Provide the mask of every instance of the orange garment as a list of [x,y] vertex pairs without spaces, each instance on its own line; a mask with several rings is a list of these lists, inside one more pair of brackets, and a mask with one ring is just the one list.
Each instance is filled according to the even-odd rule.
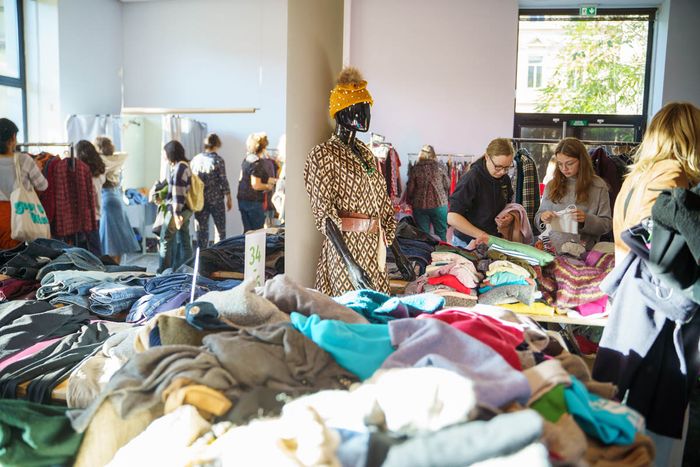
[[20,242],[11,238],[11,205],[9,201],[0,201],[0,250],[11,249],[20,244]]
[[[664,160],[653,165],[651,169],[641,176],[634,178],[630,175],[626,178],[616,199],[613,220],[613,227],[616,263],[619,264],[629,251],[629,247],[621,240],[621,235],[624,230],[638,224],[645,218],[650,216],[652,208],[658,196],[660,190],[669,189],[678,187],[689,188],[689,181],[679,162],[675,160]],[[629,202],[625,213],[625,204],[629,195]],[[631,196],[629,194],[633,188]]]

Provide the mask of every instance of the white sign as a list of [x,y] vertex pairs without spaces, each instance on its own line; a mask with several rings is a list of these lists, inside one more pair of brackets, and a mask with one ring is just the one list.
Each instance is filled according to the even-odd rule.
[[263,229],[246,234],[245,239],[245,257],[244,280],[254,282],[256,287],[263,285],[265,280],[266,232]]

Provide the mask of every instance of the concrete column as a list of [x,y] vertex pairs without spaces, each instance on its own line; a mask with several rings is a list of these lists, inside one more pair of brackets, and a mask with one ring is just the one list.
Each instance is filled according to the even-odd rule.
[[315,227],[303,180],[303,170],[306,157],[313,146],[327,140],[333,130],[328,112],[329,97],[336,76],[342,68],[343,50],[343,0],[288,0],[288,7],[286,134],[287,138],[285,219],[286,224],[285,269],[292,279],[306,286],[313,286],[322,237]]

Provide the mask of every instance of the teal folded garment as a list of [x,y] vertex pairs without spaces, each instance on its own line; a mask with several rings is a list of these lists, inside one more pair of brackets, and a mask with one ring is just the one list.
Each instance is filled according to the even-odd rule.
[[389,334],[388,324],[352,324],[334,320],[321,320],[317,314],[307,317],[296,312],[291,312],[291,322],[295,329],[303,334],[332,356],[340,366],[357,375],[360,379],[364,380],[370,377],[381,366],[388,356],[394,352]]
[[33,466],[56,465],[70,465],[81,443],[82,435],[75,432],[71,426],[69,419],[65,416],[66,408],[39,404],[21,400],[8,400],[2,399],[0,403],[0,466]]
[[502,271],[501,272],[497,272],[492,275],[488,277],[489,282],[491,286],[510,285],[528,285],[528,283],[523,276],[510,272]]
[[507,255],[525,260],[530,264],[543,266],[550,263],[554,260],[554,256],[549,253],[528,245],[510,241],[494,236],[489,236],[488,245],[490,248]]
[[643,429],[644,421],[642,416],[630,408],[615,401],[609,400],[588,392],[584,384],[572,376],[572,385],[564,390],[564,395],[568,410],[585,433],[599,440],[606,445],[629,445],[633,443],[637,432]]
[[333,300],[361,314],[371,323],[385,324],[395,319],[415,317],[426,312],[431,314],[443,308],[445,303],[444,297],[429,293],[395,297],[391,297],[383,293],[371,290],[358,290],[345,293]]

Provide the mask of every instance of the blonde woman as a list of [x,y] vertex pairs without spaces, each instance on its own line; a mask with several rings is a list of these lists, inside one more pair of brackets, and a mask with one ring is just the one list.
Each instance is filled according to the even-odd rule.
[[265,214],[263,206],[264,192],[274,190],[276,179],[269,176],[264,166],[262,159],[265,150],[268,144],[268,139],[265,133],[255,133],[248,136],[246,143],[248,153],[242,163],[237,195],[238,202],[243,224],[244,232],[260,229],[264,226]]
[[433,146],[425,145],[421,150],[418,161],[412,168],[409,173],[406,196],[413,209],[413,217],[420,228],[427,233],[431,233],[431,225],[436,235],[445,241],[447,230],[447,205],[449,193],[449,180],[446,170],[439,165]]
[[653,118],[635,155],[635,163],[626,178],[616,199],[613,222],[616,262],[619,263],[630,250],[620,237],[625,229],[632,227],[651,215],[651,211],[660,191],[666,189],[691,187],[700,181],[700,109],[689,103],[668,103]]
[[[499,236],[498,228],[495,218],[513,198],[513,190],[508,172],[513,167],[514,149],[509,139],[503,138],[493,139],[488,145],[484,156],[473,163],[469,171],[460,179],[454,192],[449,199],[449,211],[447,219],[448,224],[454,227],[453,245],[466,247],[472,239],[476,239],[478,244],[488,242],[488,235]],[[506,221],[505,227],[511,221]]]

